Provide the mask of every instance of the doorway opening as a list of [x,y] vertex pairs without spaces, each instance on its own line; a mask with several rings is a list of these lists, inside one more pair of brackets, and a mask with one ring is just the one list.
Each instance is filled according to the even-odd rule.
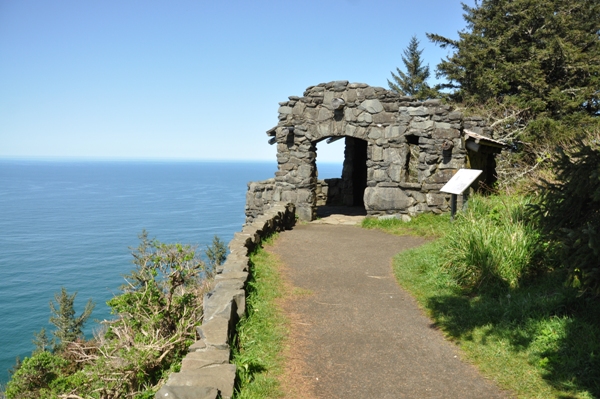
[[[366,215],[364,204],[364,193],[367,186],[367,142],[353,137],[331,137],[320,142],[317,151],[317,160],[322,158],[319,149],[327,148],[327,157],[324,163],[319,162],[320,167],[318,175],[316,194],[317,217],[325,217],[333,214],[356,215]],[[333,164],[329,163],[333,147],[336,159],[343,159],[341,165],[337,162]],[[331,175],[332,171],[338,172],[337,177]]]

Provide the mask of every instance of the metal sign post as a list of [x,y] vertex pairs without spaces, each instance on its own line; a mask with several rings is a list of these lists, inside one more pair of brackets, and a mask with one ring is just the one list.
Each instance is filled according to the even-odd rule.
[[457,203],[457,196],[465,191],[477,178],[482,172],[482,170],[470,169],[459,169],[455,175],[439,190],[442,192],[452,194],[451,201],[451,220],[453,220],[456,213]]

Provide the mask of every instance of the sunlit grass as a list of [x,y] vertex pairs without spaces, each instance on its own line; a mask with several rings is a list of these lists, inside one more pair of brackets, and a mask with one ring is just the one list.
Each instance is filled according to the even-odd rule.
[[[433,216],[425,220],[434,224],[417,227],[422,231],[431,231],[441,238],[417,248],[400,253],[394,258],[394,271],[400,284],[413,295],[442,331],[462,348],[468,360],[476,365],[482,373],[521,398],[589,398],[600,397],[600,300],[580,297],[576,291],[563,285],[566,277],[563,271],[544,268],[543,255],[534,251],[540,251],[536,233],[525,221],[527,199],[520,197],[474,198],[470,204],[470,214],[460,215],[455,224]],[[382,221],[370,221],[369,228],[378,228],[398,234],[411,228],[409,223]],[[488,274],[474,276],[486,267]]]
[[237,329],[237,342],[234,346],[233,362],[237,368],[237,376],[235,398],[242,399],[256,399],[277,398],[284,397],[277,378],[283,371],[283,351],[288,332],[288,322],[282,311],[277,305],[277,300],[286,294],[286,289],[278,270],[276,259],[261,247],[251,257],[251,269],[252,277],[248,284],[247,309],[246,315],[239,323]]

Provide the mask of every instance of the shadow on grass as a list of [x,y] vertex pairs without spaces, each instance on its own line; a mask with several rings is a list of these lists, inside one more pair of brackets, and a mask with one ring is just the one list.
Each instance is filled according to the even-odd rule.
[[430,296],[425,303],[436,322],[451,338],[463,341],[478,341],[485,346],[490,341],[495,341],[508,350],[508,356],[521,356],[526,358],[527,362],[540,371],[544,379],[562,393],[558,396],[565,399],[576,397],[577,392],[587,391],[595,397],[600,397],[600,301],[576,296],[576,292],[562,285],[565,276],[547,275],[536,279],[515,290],[496,290],[489,292],[478,292],[474,295],[448,295]]

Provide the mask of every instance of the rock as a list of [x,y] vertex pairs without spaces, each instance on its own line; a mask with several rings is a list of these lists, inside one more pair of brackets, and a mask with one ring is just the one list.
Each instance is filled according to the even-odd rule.
[[429,120],[424,120],[426,121],[415,121],[411,122],[410,127],[410,129],[412,129],[420,131],[426,131],[432,129],[435,123],[433,121]]
[[447,195],[443,194],[428,193],[427,195],[426,193],[426,200],[428,205],[437,207],[442,206],[445,204],[446,200],[446,196]]
[[210,387],[184,386],[168,386],[164,385],[155,395],[155,399],[216,399],[219,393],[218,389]]
[[371,114],[375,114],[383,111],[384,110],[383,106],[379,100],[375,99],[368,99],[363,101],[359,107],[359,109],[365,110]]
[[381,211],[394,210],[403,210],[413,205],[415,201],[414,199],[406,195],[402,189],[398,188],[387,188],[367,187],[365,190],[364,199],[367,210]]
[[424,116],[429,115],[429,112],[427,108],[421,106],[421,107],[416,108],[412,107],[408,108],[408,111],[409,115],[414,116]]
[[199,392],[210,392],[211,388],[219,391],[223,399],[232,398],[235,378],[235,365],[231,364],[224,364],[204,368],[196,370],[183,371],[171,374],[166,384],[169,389],[176,387],[193,387],[199,390]]
[[188,351],[191,352],[201,351],[206,349],[207,347],[205,342],[201,340],[198,340],[188,348]]
[[383,159],[383,148],[379,146],[372,146],[371,151],[371,160],[376,161],[382,161]]
[[216,316],[209,320],[204,322],[201,326],[196,328],[198,333],[203,341],[205,342],[208,348],[212,347],[218,349],[230,349],[228,344],[230,320],[225,318]]
[[337,81],[333,82],[333,90],[337,92],[344,91],[348,85],[348,81],[346,80],[339,80],[341,81]]
[[210,350],[193,352],[186,355],[182,361],[181,371],[194,370],[199,369],[213,365],[222,364],[228,364],[230,357],[230,349],[224,349],[220,350],[216,349],[212,349]]
[[378,216],[377,220],[388,220],[397,219],[397,220],[401,219],[401,216],[398,214],[395,214],[391,215],[384,215]]
[[363,124],[366,126],[367,126],[373,122],[373,117],[370,113],[366,112],[365,112],[361,114],[360,114],[357,119],[358,122]]

